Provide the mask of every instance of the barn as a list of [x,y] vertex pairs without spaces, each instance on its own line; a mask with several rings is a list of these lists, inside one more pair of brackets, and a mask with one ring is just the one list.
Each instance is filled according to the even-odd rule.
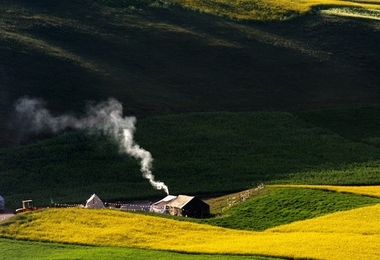
[[205,217],[209,216],[210,212],[210,206],[199,198],[192,196],[182,195],[178,195],[177,197],[168,203],[166,205],[167,210],[170,215],[189,217]]

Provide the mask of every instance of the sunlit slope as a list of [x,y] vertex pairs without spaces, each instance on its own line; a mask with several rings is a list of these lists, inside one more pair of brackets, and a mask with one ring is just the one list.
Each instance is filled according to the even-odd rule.
[[290,185],[270,185],[270,187],[282,187],[303,188],[307,188],[316,189],[329,190],[339,192],[343,192],[352,193],[360,195],[366,195],[371,196],[380,197],[380,186],[342,186],[322,185],[294,185],[288,184]]
[[220,15],[242,20],[279,20],[291,18],[295,16],[304,14],[311,11],[313,7],[324,6],[356,7],[370,9],[380,9],[380,7],[376,1],[369,2],[355,1],[325,0],[268,0],[264,1],[252,0],[232,1],[224,0],[215,0],[211,1],[207,0],[170,0],[173,2],[198,11]]
[[[286,233],[301,232],[305,235],[312,233],[318,233],[339,234],[343,237],[349,234],[350,236],[355,234],[362,235],[370,240],[375,237],[380,235],[380,204],[373,206],[364,207],[348,211],[334,213],[329,215],[303,221],[296,222],[269,229],[268,232],[284,232]],[[376,256],[380,257],[380,251]],[[372,246],[370,243],[368,247]]]
[[241,20],[282,20],[291,18],[310,12],[312,8],[320,6],[327,7],[352,7],[364,9],[380,9],[380,7],[376,1],[353,1],[331,0],[266,0],[262,1],[256,0],[243,0],[239,1],[219,0],[168,0],[164,1],[142,0],[93,0],[99,3],[114,7],[126,7],[130,6],[139,7],[144,6],[163,7],[167,7],[174,3],[175,4],[194,10],[205,13],[228,17]]
[[[347,217],[344,212],[330,216],[340,216],[337,220],[348,219],[356,212],[360,212],[361,216],[354,219],[354,224],[349,228],[341,226],[344,232],[335,232],[341,224],[337,221],[330,233],[325,227],[322,233],[317,230],[310,232],[304,232],[302,228],[287,232],[281,229],[262,232],[252,232],[232,230],[185,222],[181,222],[161,218],[108,210],[62,209],[52,209],[19,215],[7,222],[0,225],[0,235],[4,237],[35,240],[108,246],[120,246],[188,252],[232,254],[254,254],[289,257],[329,259],[380,259],[377,247],[380,243],[379,218],[373,217],[380,214],[380,205],[349,211]],[[320,224],[314,224],[316,228]],[[363,231],[371,231],[370,234]]]

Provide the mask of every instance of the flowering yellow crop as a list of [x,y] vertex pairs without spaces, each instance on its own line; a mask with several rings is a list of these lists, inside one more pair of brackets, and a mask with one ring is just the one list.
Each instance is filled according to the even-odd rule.
[[280,187],[301,188],[307,188],[316,189],[329,190],[339,192],[344,192],[356,194],[361,195],[365,195],[377,197],[380,197],[380,186],[342,186],[322,185],[267,185],[270,187]]
[[380,9],[380,4],[375,1],[367,0],[348,1],[340,0],[263,0],[259,1],[247,0],[232,1],[228,0],[210,0],[206,1],[202,0],[170,0],[173,2],[185,6],[185,7],[207,13],[211,13],[230,17],[243,20],[274,20],[292,17],[292,15],[302,14],[310,11],[314,7],[319,6],[344,7],[348,7],[372,9]]
[[345,234],[357,234],[367,236],[376,236],[380,235],[380,204],[376,204],[378,205],[365,207],[347,211],[339,212],[312,219],[295,222],[266,230],[269,232],[301,232],[306,233],[311,232]]
[[[204,225],[130,213],[113,210],[67,209],[48,209],[19,215],[5,223],[0,224],[0,236],[19,239],[23,239],[108,246],[119,246],[198,253],[239,254],[255,254],[296,258],[341,259],[380,259],[378,247],[380,241],[379,220],[375,216],[380,214],[380,205],[378,205],[334,214],[316,219],[310,224],[306,221],[295,223],[293,227],[288,225],[262,232],[252,232],[227,229]],[[353,223],[349,223],[352,218]]]

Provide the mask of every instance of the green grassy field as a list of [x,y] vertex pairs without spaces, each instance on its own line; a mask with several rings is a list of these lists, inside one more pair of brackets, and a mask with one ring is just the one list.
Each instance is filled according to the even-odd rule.
[[170,252],[151,250],[135,249],[131,248],[109,247],[82,246],[65,244],[51,243],[36,242],[4,239],[0,239],[0,245],[2,249],[2,258],[11,260],[26,259],[37,259],[35,260],[44,259],[54,260],[73,259],[89,260],[96,259],[153,259],[177,259],[181,260],[192,259],[200,260],[207,259],[239,260],[250,259],[254,260],[277,259],[282,259],[280,258],[275,258],[255,256],[244,256],[222,255],[217,255],[185,254]]
[[374,205],[380,203],[379,198],[374,198],[354,195],[350,194],[294,188],[269,188],[264,195],[255,197],[243,203],[238,200],[237,205],[223,211],[220,216],[204,221],[204,223],[224,227],[246,230],[264,230],[269,228],[333,213],[333,212],[342,211],[365,206]]
[[379,137],[380,127],[379,123],[380,115],[380,106],[368,106],[366,107],[349,107],[333,109],[307,110],[295,112],[295,114],[306,121],[313,124],[329,130],[351,140],[367,143],[373,146],[379,146]]

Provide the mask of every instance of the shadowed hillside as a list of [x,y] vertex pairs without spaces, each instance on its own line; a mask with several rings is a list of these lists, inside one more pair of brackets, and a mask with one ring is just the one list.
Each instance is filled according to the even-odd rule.
[[311,15],[284,22],[258,23],[237,22],[226,19],[185,10],[172,6],[165,8],[113,8],[100,5],[88,0],[73,0],[61,2],[41,1],[2,0],[0,8],[0,83],[1,135],[1,146],[26,142],[25,138],[16,133],[17,126],[10,127],[12,105],[18,98],[26,95],[45,99],[50,110],[58,112],[66,111],[79,112],[87,100],[100,101],[112,96],[124,103],[125,113],[141,116],[199,111],[284,110],[317,107],[329,107],[356,104],[366,104],[378,102],[380,93],[377,87],[380,76],[378,47],[380,43],[379,23],[375,21]]
[[[366,142],[353,141],[330,131],[312,125],[289,113],[196,113],[185,115],[177,115],[150,117],[138,121],[135,139],[138,144],[151,153],[154,159],[152,169],[157,181],[163,181],[169,188],[170,194],[196,194],[200,195],[226,193],[250,188],[260,183],[285,183],[339,185],[376,185],[380,183],[379,173],[380,149]],[[1,181],[0,188],[10,206],[15,207],[25,198],[33,198],[38,205],[47,205],[50,197],[60,203],[69,202],[80,203],[91,194],[95,193],[103,199],[114,201],[121,200],[160,197],[166,194],[161,190],[155,190],[143,176],[139,169],[139,160],[120,153],[117,144],[110,138],[77,132],[63,134],[45,141],[25,146],[0,150]]]

